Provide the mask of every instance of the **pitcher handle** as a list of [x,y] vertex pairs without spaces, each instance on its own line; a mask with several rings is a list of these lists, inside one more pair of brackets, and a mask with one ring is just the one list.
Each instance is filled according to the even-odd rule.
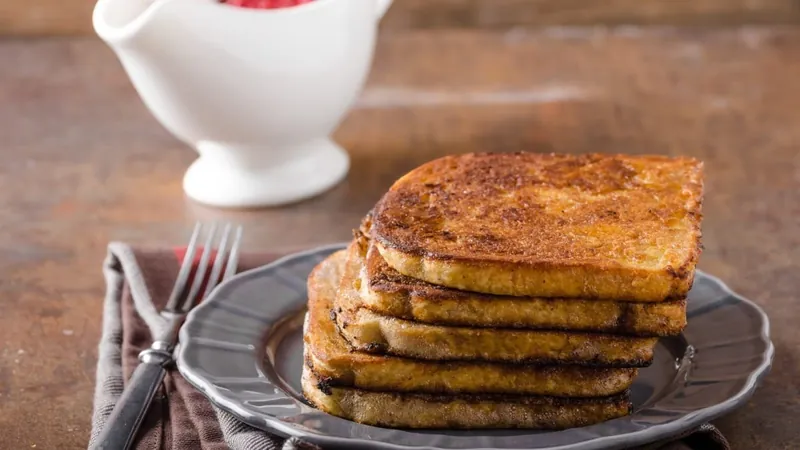
[[378,16],[377,17],[379,21],[384,15],[391,5],[393,0],[376,0],[377,2],[377,12]]

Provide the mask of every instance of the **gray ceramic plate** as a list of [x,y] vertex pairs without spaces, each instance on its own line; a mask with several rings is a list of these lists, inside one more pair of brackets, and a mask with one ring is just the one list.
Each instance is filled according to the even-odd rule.
[[513,431],[438,431],[417,432],[379,428],[358,424],[319,412],[305,403],[300,390],[300,376],[302,364],[302,321],[306,299],[306,278],[314,266],[326,256],[345,246],[335,245],[289,256],[267,266],[241,274],[219,287],[211,297],[191,313],[180,334],[181,347],[178,363],[181,373],[216,404],[252,426],[285,436],[297,436],[327,448],[368,449],[542,449],[596,449],[619,448],[655,441],[693,428],[743,405],[769,370],[774,350],[770,340],[768,319],[759,307],[731,291],[718,279],[698,271],[689,299],[688,324],[682,336],[660,340],[653,364],[641,372],[632,389],[634,412],[630,416],[587,427],[555,432]]

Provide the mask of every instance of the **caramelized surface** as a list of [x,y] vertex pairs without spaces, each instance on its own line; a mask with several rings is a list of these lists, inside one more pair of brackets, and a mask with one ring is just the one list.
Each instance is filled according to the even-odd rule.
[[469,395],[447,396],[424,394],[401,394],[390,392],[377,392],[351,388],[329,386],[306,366],[303,371],[302,384],[305,397],[318,408],[327,413],[365,424],[393,428],[471,429],[494,428],[561,429],[584,426],[624,416],[630,413],[631,405],[627,392],[616,396],[590,399],[575,399],[548,397]]
[[416,168],[398,180],[377,204],[373,213],[371,234],[387,263],[403,274],[453,288],[502,295],[593,298],[617,300],[656,301],[685,296],[690,287],[699,250],[702,185],[702,164],[694,159],[653,156],[593,155],[514,154],[473,154],[443,157]]
[[389,266],[374,246],[364,238],[361,243],[353,249],[360,262],[360,295],[365,307],[377,313],[431,324],[450,325],[463,325],[477,327],[505,327],[594,331],[645,336],[666,336],[679,334],[686,324],[686,299],[664,302],[651,302],[641,303],[604,300],[501,296],[468,292],[435,285],[403,275]]
[[344,272],[342,282],[334,303],[336,322],[340,332],[352,346],[362,351],[393,354],[408,357],[429,360],[477,360],[518,363],[563,363],[619,367],[637,367],[649,365],[657,339],[581,332],[460,327],[429,325],[377,314],[363,307],[357,288],[359,267],[356,258],[351,258]]
[[309,312],[306,323],[305,346],[306,363],[329,385],[352,386],[370,390],[387,391],[440,393],[498,393],[531,394],[576,397],[605,396],[622,392],[630,386],[637,372],[635,368],[594,368],[571,365],[546,366],[515,365],[480,362],[446,362],[424,361],[352,351],[337,331],[331,316],[333,300],[345,266],[345,252],[337,252],[318,265],[309,278]]

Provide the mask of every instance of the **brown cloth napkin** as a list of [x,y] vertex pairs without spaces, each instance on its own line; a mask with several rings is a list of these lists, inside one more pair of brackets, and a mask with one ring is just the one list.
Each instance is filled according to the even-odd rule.
[[[158,313],[165,304],[177,274],[183,253],[183,249],[135,249],[120,243],[111,243],[104,268],[107,287],[103,318],[103,331],[99,347],[91,434],[89,448],[93,445],[120,395],[126,382],[139,362],[138,353],[149,346],[153,338],[166,324]],[[173,368],[168,373],[145,420],[135,445],[136,450],[174,449],[295,450],[319,447],[292,439],[286,440],[246,425],[228,413],[214,407]],[[647,450],[729,450],[729,444],[714,426],[707,424],[700,428],[665,441],[640,447]],[[255,268],[272,260],[278,255],[268,254],[243,254],[240,261],[240,270]]]
[[[125,384],[138,364],[138,353],[149,346],[165,324],[159,313],[169,297],[185,249],[140,250],[118,243],[111,243],[104,268],[107,287],[103,318],[103,330],[99,347],[91,434],[88,448],[92,447],[121,394]],[[226,412],[214,408],[204,396],[196,390],[173,367],[167,374],[138,435],[134,448],[141,450],[170,449],[191,449],[218,450],[230,448],[237,450],[294,450],[317,447],[293,440],[285,440],[248,426]],[[276,255],[241,255],[239,269],[245,271],[273,260]]]

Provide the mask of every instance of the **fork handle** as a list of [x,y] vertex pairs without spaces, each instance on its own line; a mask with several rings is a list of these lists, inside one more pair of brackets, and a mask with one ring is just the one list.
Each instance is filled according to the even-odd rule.
[[165,366],[172,362],[172,353],[154,343],[154,346],[141,352],[139,358],[141,362],[136,368],[127,386],[112,412],[93,449],[100,450],[128,450],[132,445],[143,420],[166,373]]

